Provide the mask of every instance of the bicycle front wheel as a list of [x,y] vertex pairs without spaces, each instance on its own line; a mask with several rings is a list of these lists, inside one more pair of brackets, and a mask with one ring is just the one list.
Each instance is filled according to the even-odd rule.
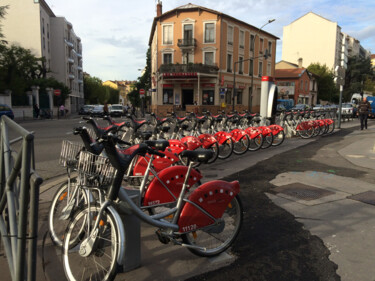
[[233,148],[233,152],[238,155],[241,155],[245,153],[248,149],[250,145],[250,140],[248,136],[249,135],[243,135],[241,139],[239,141],[235,142]]
[[263,143],[264,139],[262,134],[259,134],[259,135],[255,137],[250,139],[249,151],[256,151],[260,149]]
[[273,136],[273,139],[272,146],[278,146],[282,144],[285,138],[285,135],[284,130],[282,130],[277,133],[277,134]]
[[100,222],[97,229],[96,238],[95,235],[90,236],[100,209],[100,206],[90,206],[90,208],[86,208],[76,213],[74,217],[67,228],[63,244],[63,264],[66,276],[68,280],[114,280],[118,264],[117,259],[119,251],[119,235],[118,226],[112,214],[106,208],[102,213]]
[[263,143],[261,147],[263,149],[269,148],[272,144],[273,142],[273,138],[274,138],[272,133],[271,132],[269,133],[265,136],[263,137],[264,139],[263,138]]
[[87,196],[85,192],[78,185],[77,187],[76,179],[72,179],[69,187],[68,182],[64,182],[58,189],[53,197],[52,202],[50,208],[48,220],[49,226],[50,236],[52,241],[56,246],[61,247],[64,235],[66,228],[75,212],[80,209],[83,205],[87,203]]
[[231,138],[228,138],[223,144],[219,145],[219,153],[218,158],[223,159],[227,159],[232,154],[233,150],[233,142]]
[[210,149],[214,152],[214,156],[213,157],[209,159],[207,163],[210,164],[216,161],[218,157],[219,153],[219,147],[218,142],[216,142],[208,149]]
[[184,243],[202,248],[187,248],[193,253],[199,256],[210,257],[218,255],[223,252],[231,246],[235,240],[242,226],[243,212],[242,204],[239,196],[237,194],[228,205],[225,211],[217,224],[210,226],[188,233],[181,235]]

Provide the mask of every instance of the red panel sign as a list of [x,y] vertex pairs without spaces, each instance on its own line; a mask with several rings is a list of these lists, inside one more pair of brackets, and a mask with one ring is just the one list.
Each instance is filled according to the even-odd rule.
[[60,96],[61,94],[61,90],[59,89],[55,89],[53,92],[55,96]]
[[173,88],[173,84],[163,84],[163,88]]
[[202,87],[205,88],[214,88],[215,86],[215,84],[213,83],[206,83],[202,84]]
[[139,92],[140,95],[144,95],[145,94],[145,90],[144,89],[140,89]]

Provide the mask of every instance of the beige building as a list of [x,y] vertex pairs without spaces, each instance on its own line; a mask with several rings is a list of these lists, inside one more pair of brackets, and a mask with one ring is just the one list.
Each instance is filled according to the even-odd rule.
[[135,81],[126,81],[128,80],[121,81],[117,81],[107,80],[102,83],[102,85],[107,86],[108,86],[119,91],[119,103],[123,105],[130,103],[127,96],[129,93],[129,92],[133,90],[134,84],[137,82]]
[[[154,19],[151,31],[149,43],[151,48],[152,98],[152,110],[162,114],[168,111],[196,111],[209,110],[214,113],[223,109],[229,111],[233,109],[233,99],[235,108],[240,111],[249,108],[253,111],[259,111],[261,78],[263,75],[274,76],[276,45],[277,37],[258,28],[220,12],[203,7],[191,4],[184,5],[162,14],[161,2],[157,6],[157,15]],[[235,72],[235,86],[237,94],[233,97],[234,79]],[[271,55],[266,58],[264,56],[267,51]]]
[[64,17],[56,17],[48,5],[44,0],[5,0],[0,4],[10,6],[6,11],[5,19],[2,22],[2,28],[5,38],[9,44],[15,44],[31,50],[36,57],[46,57],[46,66],[50,71],[47,76],[53,77],[67,86],[71,91],[70,96],[65,105],[70,112],[77,112],[84,102],[83,85],[82,52],[82,45],[81,40],[74,32],[72,24],[67,21]]

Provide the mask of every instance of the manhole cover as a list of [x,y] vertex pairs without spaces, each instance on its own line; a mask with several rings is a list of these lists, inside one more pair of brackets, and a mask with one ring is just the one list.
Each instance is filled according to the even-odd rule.
[[349,199],[350,199],[358,201],[369,204],[374,205],[375,205],[375,192],[373,191],[367,191],[362,193],[361,193],[347,197]]
[[334,194],[334,192],[320,188],[314,187],[315,186],[310,186],[299,183],[292,183],[294,184],[290,184],[274,188],[274,191],[278,193],[282,193],[299,199],[309,201],[319,199],[326,196]]

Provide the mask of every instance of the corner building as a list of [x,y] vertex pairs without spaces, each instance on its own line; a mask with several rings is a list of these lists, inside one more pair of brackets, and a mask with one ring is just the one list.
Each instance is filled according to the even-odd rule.
[[[191,4],[184,5],[163,14],[160,1],[157,5],[157,15],[154,19],[149,40],[149,45],[151,49],[152,111],[162,115],[172,111],[183,113],[187,111],[200,113],[205,110],[215,113],[219,110],[231,111],[233,107],[233,92],[234,72],[235,70],[236,92],[234,99],[235,110],[241,111],[250,108],[252,112],[259,112],[261,77],[265,75],[274,76],[277,37],[258,28],[217,11]],[[266,50],[270,55],[267,59],[263,56]],[[253,87],[252,96],[250,96],[252,85]]]

